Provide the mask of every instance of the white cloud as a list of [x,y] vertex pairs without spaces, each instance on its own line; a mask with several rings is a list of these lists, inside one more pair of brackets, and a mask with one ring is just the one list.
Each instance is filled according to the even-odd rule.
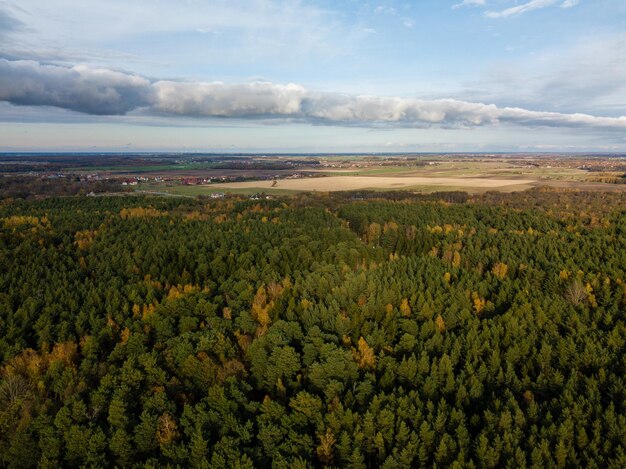
[[309,91],[301,86],[292,84],[257,83],[239,84],[161,81],[152,82],[140,76],[105,69],[82,66],[68,67],[41,64],[36,62],[0,60],[0,100],[19,105],[50,106],[98,115],[118,115],[138,110],[143,112],[175,116],[253,119],[281,119],[322,124],[357,126],[466,128],[507,124],[526,127],[532,126],[626,131],[626,117],[600,117],[579,113],[570,114],[534,111],[516,107],[499,107],[495,105],[451,99],[426,100],[411,98],[369,96]]
[[287,30],[292,31],[300,27],[308,33],[332,19],[330,11],[307,5],[303,2],[283,0],[214,0],[209,2],[196,0],[135,0],[131,2],[123,0],[82,0],[78,3],[74,0],[18,0],[23,12],[17,17],[40,33],[61,38],[68,38],[67,31],[59,30],[60,25],[71,28],[70,37],[83,37],[88,41],[133,38],[138,32],[158,34],[169,32],[177,33],[200,30],[222,30],[226,29],[255,31],[272,30],[278,33]]
[[[29,29],[12,30],[11,40],[0,40],[0,57],[15,59],[51,60],[72,63],[78,61],[105,66],[122,66],[135,69],[140,68],[147,73],[166,73],[173,63],[184,64],[191,68],[199,62],[198,54],[202,54],[202,63],[212,65],[235,62],[241,63],[297,61],[304,57],[324,58],[346,55],[364,36],[361,26],[346,21],[338,12],[303,1],[283,0],[137,0],[130,2],[123,0],[80,0],[19,0],[20,8],[6,9],[13,21],[10,25],[21,23]],[[0,11],[0,37],[7,16]],[[106,49],[109,56],[117,55],[117,59],[111,60],[102,49]],[[133,53],[120,58],[120,51]]]
[[485,4],[485,0],[464,0],[461,2],[453,5],[452,7],[453,9],[457,9],[466,6],[484,6]]
[[500,11],[487,11],[485,14],[486,17],[491,18],[501,18],[515,16],[523,14],[533,10],[544,8],[552,5],[559,2],[561,0],[531,0],[523,4],[512,7],[510,7]]
[[396,15],[397,11],[395,8],[387,5],[379,5],[374,8],[374,13],[379,14],[385,14],[393,16]]
[[554,46],[531,56],[492,65],[480,79],[468,84],[457,96],[468,99],[502,103],[514,103],[518,106],[562,112],[571,112],[582,111],[589,114],[620,115],[626,107],[626,33],[588,37],[583,37],[566,47]]
[[306,94],[305,88],[293,84],[283,85],[267,83],[233,84],[225,84],[220,82],[208,83],[190,83],[166,81],[158,81],[152,85],[155,95],[155,103],[153,109],[159,112],[169,114],[191,116],[226,117],[289,116],[300,114],[303,99]]
[[[570,8],[579,4],[581,0],[529,0],[524,3],[500,10],[489,10],[484,13],[484,16],[490,18],[502,18],[516,16],[535,10],[558,4],[560,3],[561,8]],[[465,0],[452,6],[453,9],[457,9],[466,6],[486,6],[486,0]]]
[[6,6],[0,3],[0,37],[10,33],[14,33],[18,31],[24,30],[24,24],[13,15]]

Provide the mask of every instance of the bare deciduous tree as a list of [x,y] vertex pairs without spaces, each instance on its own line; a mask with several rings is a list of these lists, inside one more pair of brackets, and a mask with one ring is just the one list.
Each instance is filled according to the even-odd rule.
[[579,280],[575,280],[568,285],[565,291],[565,297],[571,304],[576,305],[580,304],[585,300],[587,293],[583,284]]

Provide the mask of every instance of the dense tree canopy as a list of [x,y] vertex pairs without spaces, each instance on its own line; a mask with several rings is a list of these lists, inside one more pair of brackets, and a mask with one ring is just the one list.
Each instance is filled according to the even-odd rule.
[[0,461],[5,467],[58,466],[334,467],[626,467],[626,212],[621,195],[547,192],[473,197],[453,193],[424,197],[381,195],[300,196],[266,201],[232,197],[215,201],[137,197],[75,197],[0,203]]

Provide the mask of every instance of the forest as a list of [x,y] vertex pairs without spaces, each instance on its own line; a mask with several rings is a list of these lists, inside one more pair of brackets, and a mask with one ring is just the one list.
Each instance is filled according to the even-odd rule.
[[129,195],[54,197],[36,200],[0,200],[0,460],[1,467],[386,468],[434,467],[479,468],[626,467],[626,197],[621,193],[591,193],[545,189],[515,194],[437,194],[425,196],[376,193],[292,195],[259,201],[236,195],[217,200]]

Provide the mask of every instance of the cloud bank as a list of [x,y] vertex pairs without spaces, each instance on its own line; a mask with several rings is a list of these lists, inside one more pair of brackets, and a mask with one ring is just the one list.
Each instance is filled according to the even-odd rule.
[[142,77],[100,68],[91,68],[84,66],[65,67],[54,65],[45,65],[32,61],[10,61],[0,58],[0,100],[20,105],[52,106],[95,115],[121,115],[142,106],[149,105],[152,93],[151,83]]
[[515,107],[499,107],[494,105],[451,99],[426,100],[413,98],[369,96],[310,91],[296,84],[255,83],[237,84],[152,80],[136,75],[107,69],[82,66],[66,67],[30,61],[11,61],[0,59],[0,100],[17,105],[51,106],[94,115],[123,115],[133,111],[141,113],[174,116],[252,119],[281,119],[331,125],[410,127],[438,127],[443,128],[488,126],[502,123],[521,126],[538,126],[626,131],[626,117],[599,117],[586,114],[566,114],[554,112],[541,112]]

